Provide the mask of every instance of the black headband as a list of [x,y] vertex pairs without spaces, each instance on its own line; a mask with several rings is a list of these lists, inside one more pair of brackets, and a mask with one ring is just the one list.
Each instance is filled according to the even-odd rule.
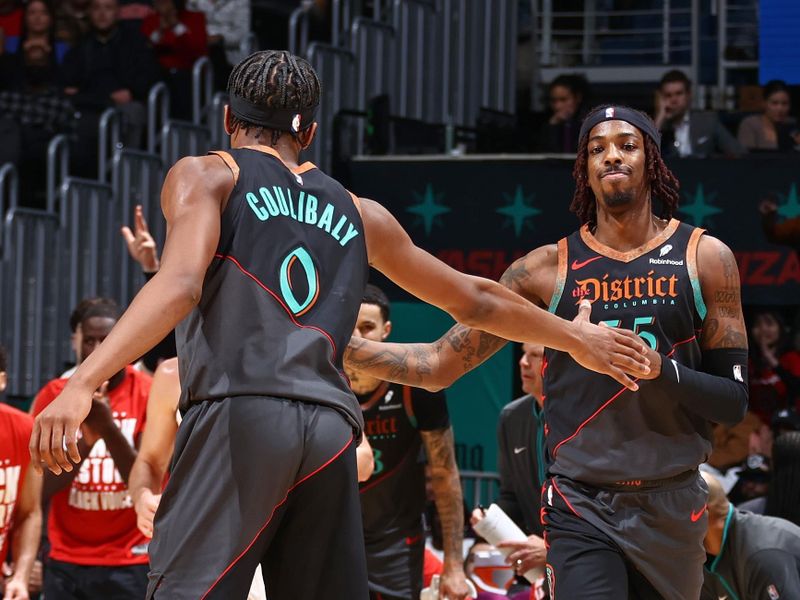
[[590,114],[583,122],[580,131],[579,140],[583,140],[586,135],[599,123],[611,120],[622,120],[632,125],[638,129],[644,134],[650,137],[660,150],[661,135],[650,118],[635,110],[624,107],[608,107]]
[[278,131],[287,131],[295,133],[305,130],[313,124],[318,105],[301,109],[293,108],[275,108],[262,106],[235,95],[231,95],[229,102],[230,109],[234,116],[249,123]]

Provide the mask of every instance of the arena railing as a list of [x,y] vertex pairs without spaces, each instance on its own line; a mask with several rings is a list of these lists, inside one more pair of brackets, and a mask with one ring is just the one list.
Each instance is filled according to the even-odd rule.
[[195,124],[209,123],[210,113],[213,97],[213,90],[214,76],[212,66],[208,57],[201,57],[194,63],[192,71],[192,119]]
[[[151,233],[159,249],[163,248],[166,231],[166,225],[160,205],[160,190],[162,185],[164,172],[161,158],[157,155],[130,149],[121,149],[115,153],[112,164],[112,178],[111,183],[115,208],[115,223],[117,230],[121,224],[129,224],[133,222],[135,206],[141,205]],[[130,258],[126,249],[121,241],[113,247],[113,261],[119,272],[118,289],[114,297],[126,304],[142,285],[143,279],[140,268]]]
[[68,340],[65,315],[59,312],[62,281],[60,277],[60,253],[53,250],[60,248],[59,218],[55,215],[44,211],[15,207],[7,212],[4,223],[3,276],[1,312],[4,320],[0,335],[9,354],[7,395],[11,396],[30,397],[36,394],[44,381],[57,375],[63,367],[63,349],[60,340]]
[[98,179],[104,182],[108,182],[110,166],[109,165],[110,161],[117,149],[122,147],[121,138],[122,116],[121,112],[114,108],[109,108],[102,113],[99,123],[98,148]]
[[[16,167],[13,163],[7,163],[0,166],[0,215],[5,215],[7,210],[14,208],[18,205],[19,185],[18,173]],[[0,228],[0,242],[2,242],[2,231]]]
[[711,6],[716,9],[718,54],[717,71],[717,97],[713,100],[714,108],[720,109],[731,108],[735,100],[732,88],[728,87],[728,72],[732,70],[757,70],[759,66],[758,55],[759,47],[759,14],[758,3],[747,0],[720,0]]
[[230,148],[230,138],[225,130],[224,119],[224,107],[228,104],[229,98],[228,94],[223,92],[217,92],[212,99],[211,116],[209,125],[210,129],[210,139],[212,147],[216,149],[226,150]]
[[355,56],[348,50],[314,42],[309,46],[308,59],[317,72],[324,90],[316,119],[319,124],[319,139],[313,144],[308,152],[311,161],[325,171],[330,171],[333,148],[333,119],[339,110],[353,107],[355,100],[353,91],[355,79]]
[[48,144],[47,157],[46,207],[48,212],[55,213],[57,209],[57,203],[59,196],[59,190],[63,182],[68,177],[70,151],[69,150],[69,141],[66,135],[60,134],[53,137]]
[[147,114],[147,150],[151,153],[157,153],[161,138],[160,133],[169,118],[170,98],[169,89],[165,83],[159,82],[152,87],[148,93]]
[[182,157],[202,155],[211,149],[210,140],[211,135],[207,126],[176,120],[168,120],[161,130],[161,159],[165,168],[169,168]]
[[300,6],[295,9],[290,15],[288,27],[288,50],[293,54],[301,56],[306,56],[309,45],[309,30],[310,14],[314,7],[314,0],[303,0]]
[[113,259],[117,247],[122,243],[119,232],[119,223],[111,186],[104,182],[67,176],[61,187],[59,215],[63,236],[61,281],[66,294],[63,307],[66,314],[85,296],[99,296],[116,297],[116,292],[120,287],[117,281],[119,271]]
[[495,472],[490,472],[466,470],[460,470],[459,474],[461,479],[463,497],[469,507],[472,508],[482,505],[487,506],[499,496],[500,482],[499,474]]

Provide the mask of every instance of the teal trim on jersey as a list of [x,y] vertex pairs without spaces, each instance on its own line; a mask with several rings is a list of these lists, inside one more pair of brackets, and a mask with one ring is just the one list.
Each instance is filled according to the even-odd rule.
[[702,321],[706,319],[707,309],[702,294],[700,283],[698,279],[694,277],[689,277],[694,294],[694,299],[696,310]]
[[727,592],[731,596],[730,600],[740,600],[740,598],[735,592],[725,578],[716,572],[716,569],[724,552],[730,527],[734,513],[734,508],[732,504],[729,504],[728,512],[724,526],[720,552],[715,558],[710,567],[706,568],[707,571],[715,576],[723,586]]
[[[307,308],[314,301],[317,296],[317,276],[315,267],[313,261],[307,251],[302,247],[298,247],[285,258],[281,266],[280,275],[280,282],[281,292],[288,307],[296,316]],[[293,292],[290,282],[289,269],[293,258],[298,259],[304,270],[307,279],[308,289],[308,293],[306,298],[302,304],[298,302]]]
[[537,487],[541,487],[546,479],[545,456],[545,441],[543,412],[535,397],[533,400],[533,412],[534,416],[537,420],[536,437],[536,445],[537,477],[538,483]]
[[548,309],[549,312],[555,314],[561,299],[566,282],[566,279],[562,280],[557,280],[553,295]]

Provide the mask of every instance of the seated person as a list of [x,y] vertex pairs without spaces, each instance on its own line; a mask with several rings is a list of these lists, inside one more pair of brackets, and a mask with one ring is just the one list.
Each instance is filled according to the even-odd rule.
[[788,86],[782,80],[771,80],[763,88],[764,108],[762,113],[749,116],[742,120],[739,126],[738,135],[739,142],[749,150],[772,150],[791,151],[800,146],[800,131],[794,118],[790,117],[791,99]]

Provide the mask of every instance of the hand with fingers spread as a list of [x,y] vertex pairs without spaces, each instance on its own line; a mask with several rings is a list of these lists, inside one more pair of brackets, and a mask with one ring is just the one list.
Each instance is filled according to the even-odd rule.
[[134,228],[133,232],[128,226],[122,226],[121,231],[122,235],[125,240],[131,257],[140,264],[145,273],[153,273],[159,270],[160,264],[158,256],[158,249],[155,241],[150,232],[146,221],[143,214],[143,210],[141,205],[137,205],[135,209]]
[[578,314],[573,321],[579,328],[581,343],[579,349],[569,352],[573,359],[585,368],[608,375],[632,391],[639,390],[634,378],[649,378],[651,374],[650,364],[651,356],[645,343],[631,331],[595,325],[590,322],[591,304],[585,300],[580,303]]
[[83,387],[72,379],[66,386],[60,395],[36,417],[29,446],[33,467],[41,474],[44,465],[57,476],[65,471],[70,472],[81,460],[77,442],[77,431],[92,409],[95,389]]

